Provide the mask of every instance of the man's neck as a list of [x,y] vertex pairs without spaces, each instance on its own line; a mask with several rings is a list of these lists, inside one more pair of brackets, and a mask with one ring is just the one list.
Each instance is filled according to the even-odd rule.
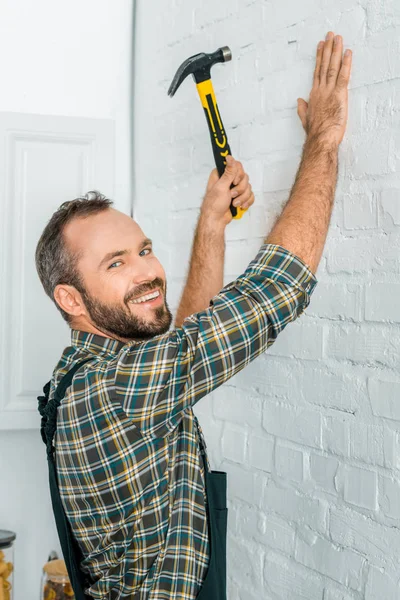
[[89,322],[85,320],[86,321],[80,320],[71,323],[71,329],[95,334],[104,337],[109,338],[125,343],[132,341],[131,339],[119,337],[109,332],[101,330],[96,327]]

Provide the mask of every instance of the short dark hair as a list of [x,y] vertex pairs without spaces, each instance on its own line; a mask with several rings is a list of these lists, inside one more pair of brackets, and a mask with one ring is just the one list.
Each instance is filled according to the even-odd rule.
[[72,317],[60,307],[54,297],[54,291],[57,285],[64,284],[73,286],[81,293],[85,292],[83,280],[77,266],[80,254],[68,248],[63,235],[64,227],[77,217],[84,218],[102,212],[114,203],[96,190],[88,193],[71,201],[64,202],[53,215],[43,231],[36,248],[35,257],[37,271],[45,292],[55,304],[69,325]]

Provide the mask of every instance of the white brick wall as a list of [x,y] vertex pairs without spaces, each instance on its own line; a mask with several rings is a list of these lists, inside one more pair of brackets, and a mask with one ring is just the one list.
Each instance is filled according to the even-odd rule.
[[341,148],[339,184],[329,237],[318,272],[319,284],[305,316],[285,330],[271,350],[196,407],[207,439],[213,467],[229,471],[229,600],[362,600],[400,599],[400,411],[399,406],[400,324],[400,3],[396,0],[311,0],[282,2],[261,0],[156,0],[138,3],[136,35],[135,106],[135,217],[151,237],[168,274],[170,307],[176,308],[189,255],[191,238],[207,177],[213,165],[206,124],[192,79],[187,80],[172,101],[167,96],[168,85],[180,63],[191,54],[230,45],[234,62],[214,67],[213,80],[234,155],[244,162],[257,192],[256,204],[243,220],[228,226],[225,282],[240,274],[254,255],[287,198],[300,155],[304,135],[296,114],[296,97],[308,97],[317,43],[329,29],[342,34],[354,52],[348,132]]

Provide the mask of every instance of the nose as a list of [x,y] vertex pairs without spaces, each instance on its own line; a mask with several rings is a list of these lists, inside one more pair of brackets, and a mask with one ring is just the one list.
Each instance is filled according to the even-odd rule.
[[158,277],[156,267],[153,263],[153,261],[147,261],[142,259],[137,261],[133,268],[133,278],[135,285],[146,283],[151,283]]

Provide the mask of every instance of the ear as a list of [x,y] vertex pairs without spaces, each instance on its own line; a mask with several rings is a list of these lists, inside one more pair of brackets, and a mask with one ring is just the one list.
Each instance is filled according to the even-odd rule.
[[74,317],[78,317],[81,315],[87,313],[80,293],[73,286],[62,284],[56,286],[54,293],[54,298],[55,300],[62,310]]

